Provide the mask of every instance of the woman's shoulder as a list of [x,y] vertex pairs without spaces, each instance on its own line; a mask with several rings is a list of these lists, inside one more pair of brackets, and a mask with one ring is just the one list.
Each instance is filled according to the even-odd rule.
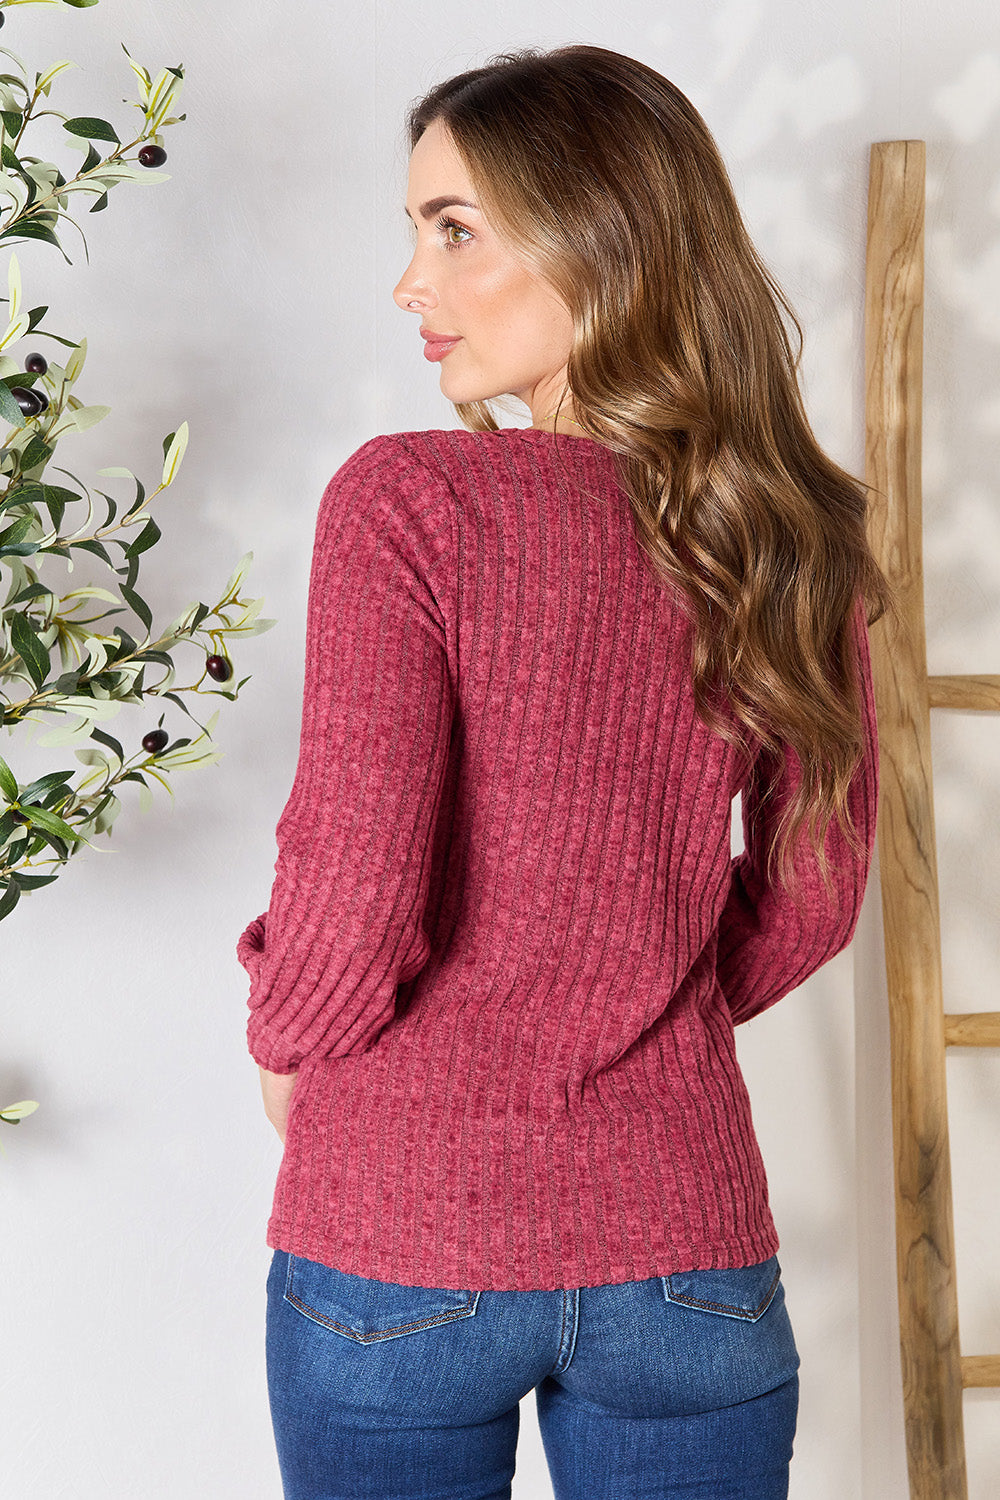
[[403,430],[375,436],[362,445],[357,452],[388,457],[408,457],[412,463],[430,465],[446,464],[470,453],[482,455],[497,454],[523,442],[525,433],[534,430],[521,428],[505,428],[492,431],[475,431],[464,428],[451,429],[423,429]]
[[559,435],[558,447],[552,433],[529,427],[514,427],[485,431],[465,429],[413,429],[375,435],[360,446],[343,465],[336,479],[341,486],[379,490],[394,509],[407,508],[408,497],[424,511],[433,494],[461,509],[481,492],[486,477],[502,491],[510,484],[547,486],[557,482],[557,475],[570,475],[591,483],[606,481],[603,463],[611,454],[589,438]]
[[457,495],[468,489],[485,467],[509,465],[512,449],[525,446],[524,432],[541,436],[531,429],[508,428],[485,432],[461,428],[405,430],[375,435],[357,448],[339,469],[337,477],[341,484],[401,487],[437,485]]
[[455,517],[466,510],[486,468],[491,468],[511,433],[516,440],[517,428],[482,434],[465,429],[415,429],[378,434],[366,440],[344,460],[328,483],[321,508],[336,515],[349,505],[396,531],[423,535],[450,528]]
[[561,433],[557,442],[553,433],[524,425],[484,431],[464,428],[407,430],[379,435],[368,440],[357,452],[370,462],[381,462],[431,473],[451,486],[463,489],[480,477],[485,468],[510,474],[519,469],[523,477],[542,478],[558,454],[562,467],[609,457],[610,452],[588,437]]

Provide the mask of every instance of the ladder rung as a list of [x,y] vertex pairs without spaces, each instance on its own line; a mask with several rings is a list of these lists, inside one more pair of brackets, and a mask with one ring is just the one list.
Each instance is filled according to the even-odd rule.
[[1000,711],[1000,675],[946,675],[927,677],[930,707],[962,708]]
[[1000,1388],[1000,1356],[963,1356],[961,1360],[963,1388],[983,1387],[988,1388]]
[[944,1016],[945,1043],[952,1046],[993,1047],[1000,1047],[1000,1012],[983,1012],[967,1014],[952,1014]]

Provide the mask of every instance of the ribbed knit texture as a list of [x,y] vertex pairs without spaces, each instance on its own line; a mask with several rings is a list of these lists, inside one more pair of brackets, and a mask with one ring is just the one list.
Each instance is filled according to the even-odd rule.
[[[865,689],[868,748],[849,799],[867,854],[853,859],[835,823],[826,838],[836,885],[828,899],[804,842],[796,855],[807,895],[803,912],[762,876],[770,829],[796,778],[791,756],[776,797],[760,802],[760,771],[695,716],[690,679],[690,623],[641,553],[611,452],[586,439],[510,428],[497,433],[430,431],[379,436],[362,446],[328,483],[319,508],[309,594],[301,749],[293,787],[277,827],[278,858],[269,909],[241,935],[237,954],[250,975],[248,1050],[269,1071],[298,1071],[266,1243],[352,1273],[414,1285],[495,1290],[573,1288],[764,1260],[778,1248],[763,1169],[734,1047],[733,1026],[772,1005],[848,943],[856,924],[873,845],[877,794],[877,746],[866,627],[858,603],[858,658]],[[745,853],[731,859],[731,802],[742,789]]]

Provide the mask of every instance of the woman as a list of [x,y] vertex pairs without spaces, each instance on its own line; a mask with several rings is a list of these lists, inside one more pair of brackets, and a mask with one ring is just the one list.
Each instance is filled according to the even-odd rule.
[[[270,1405],[286,1497],[509,1497],[521,1398],[532,1389],[557,1497],[784,1497],[797,1408],[797,1354],[784,1303],[763,1168],[733,1045],[733,1028],[786,995],[852,938],[869,867],[876,817],[877,751],[866,628],[889,601],[864,535],[865,488],[820,452],[804,414],[778,303],[793,315],[750,244],[712,135],[686,97],[649,67],[595,46],[506,55],[442,84],[411,110],[408,200],[415,252],[393,295],[412,314],[466,430],[395,433],[366,442],[332,478],[320,502],[310,587],[301,749],[293,788],[277,829],[278,857],[269,910],[243,933],[238,952],[252,978],[248,1035],[269,1115],[285,1145],[270,1222],[267,1345]],[[490,401],[512,395],[531,411],[531,427],[499,428]],[[730,858],[731,803],[741,792],[746,852]]]

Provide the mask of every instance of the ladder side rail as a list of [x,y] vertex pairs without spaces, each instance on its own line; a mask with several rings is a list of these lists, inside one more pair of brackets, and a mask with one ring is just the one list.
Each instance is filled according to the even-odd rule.
[[890,1021],[900,1345],[911,1500],[967,1500],[962,1407],[963,1374],[959,1344],[947,1118],[939,908],[932,793],[929,700],[923,607],[921,469],[923,250],[925,144],[921,141],[873,142],[870,163],[865,322],[866,412],[866,477],[877,493],[868,524],[875,553],[897,592],[900,622],[881,621],[872,628],[871,641],[881,753],[881,794],[878,832]]

